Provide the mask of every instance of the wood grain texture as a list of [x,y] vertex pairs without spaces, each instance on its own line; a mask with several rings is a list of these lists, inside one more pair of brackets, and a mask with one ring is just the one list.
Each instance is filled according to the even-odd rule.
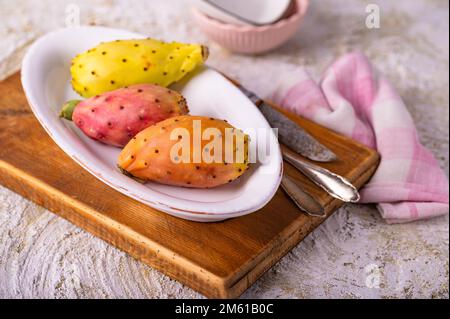
[[[203,224],[182,220],[157,211],[131,199],[100,182],[68,157],[48,136],[31,113],[21,88],[19,73],[0,83],[0,183],[52,211],[124,251],[209,297],[237,297],[280,258],[324,220],[303,215],[280,189],[269,204],[258,212],[242,217],[212,224]],[[341,160],[322,166],[345,176],[359,188],[369,179],[379,160],[376,152],[304,119],[283,111],[334,151]],[[319,200],[326,208],[328,216],[341,205],[340,201],[333,199],[299,173],[286,164],[286,171]]]

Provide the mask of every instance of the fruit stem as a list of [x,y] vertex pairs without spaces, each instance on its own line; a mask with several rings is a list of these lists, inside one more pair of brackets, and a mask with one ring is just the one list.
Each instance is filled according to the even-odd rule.
[[72,119],[73,112],[75,108],[81,101],[82,100],[72,100],[65,103],[62,108],[59,116],[66,119],[71,121]]

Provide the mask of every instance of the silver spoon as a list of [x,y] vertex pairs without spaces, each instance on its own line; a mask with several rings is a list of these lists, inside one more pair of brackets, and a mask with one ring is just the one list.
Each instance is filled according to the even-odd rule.
[[318,217],[326,217],[324,209],[313,197],[302,189],[285,173],[284,173],[282,178],[281,185],[282,188],[296,205],[302,211],[311,216]]
[[332,196],[345,202],[358,202],[360,198],[358,191],[350,182],[343,177],[326,169],[305,161],[298,155],[285,147],[282,147],[283,158],[289,163],[299,170],[316,184]]

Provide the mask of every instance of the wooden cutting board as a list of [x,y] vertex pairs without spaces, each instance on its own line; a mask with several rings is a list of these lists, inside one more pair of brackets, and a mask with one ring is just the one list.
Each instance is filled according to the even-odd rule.
[[[96,179],[67,156],[49,137],[32,114],[22,90],[19,73],[0,83],[0,183],[21,195],[43,206],[73,223],[173,278],[209,297],[231,298],[239,296],[267,270],[325,219],[304,215],[280,189],[270,203],[258,212],[242,217],[221,222],[205,224],[182,220],[155,210],[116,191]],[[336,153],[340,160],[323,166],[346,177],[359,188],[371,177],[380,159],[376,152],[316,124],[291,114],[285,113]],[[330,197],[287,164],[285,170],[324,205],[329,216],[343,203]]]

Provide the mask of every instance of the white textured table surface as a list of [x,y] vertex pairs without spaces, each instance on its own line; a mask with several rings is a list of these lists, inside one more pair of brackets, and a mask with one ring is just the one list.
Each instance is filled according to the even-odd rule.
[[[418,126],[423,143],[431,149],[448,175],[449,115],[449,30],[448,1],[374,1],[381,6],[381,28],[377,30],[365,28],[366,5],[372,1],[351,0],[339,1],[313,1],[309,14],[297,36],[289,43],[273,53],[257,57],[234,55],[209,42],[193,25],[186,1],[164,0],[26,1],[0,1],[0,77],[4,77],[18,69],[23,52],[36,37],[52,29],[64,26],[66,3],[79,3],[82,24],[96,24],[130,29],[163,39],[202,42],[211,47],[210,64],[237,78],[246,86],[263,96],[270,94],[277,78],[288,72],[292,64],[307,66],[316,77],[332,59],[352,49],[359,49],[366,53],[380,70],[394,83],[405,100]],[[270,270],[244,294],[244,298],[282,297],[287,298],[374,298],[449,297],[449,216],[403,225],[386,225],[372,206],[349,205],[344,207],[309,236]],[[0,298],[198,298],[202,296],[58,217],[0,186]]]

